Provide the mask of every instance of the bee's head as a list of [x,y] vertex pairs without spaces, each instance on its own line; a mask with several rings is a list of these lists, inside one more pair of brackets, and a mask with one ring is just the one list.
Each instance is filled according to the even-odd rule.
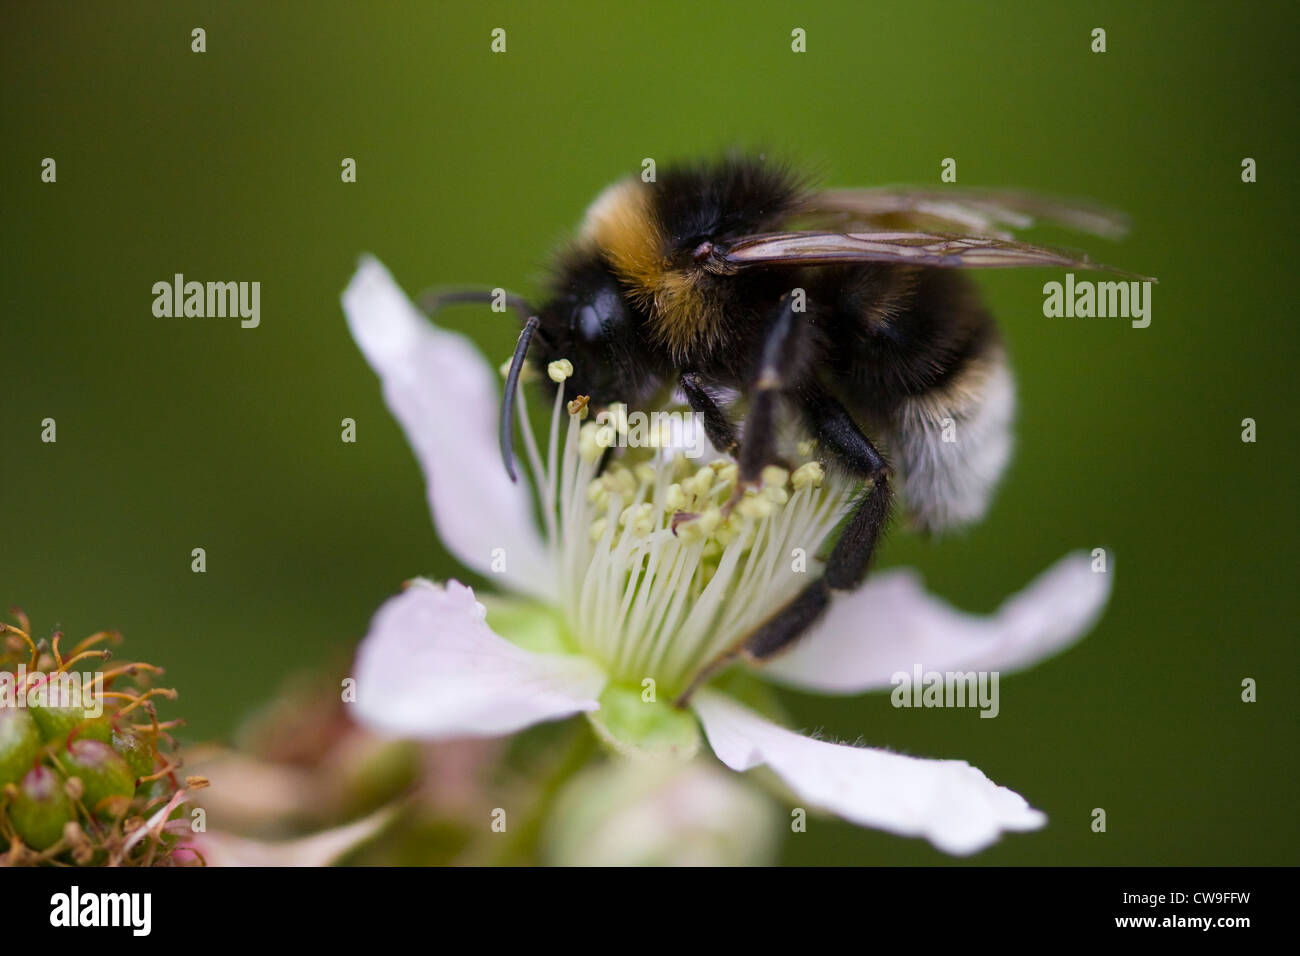
[[598,272],[574,274],[565,288],[541,309],[537,340],[531,352],[532,362],[544,372],[551,361],[568,358],[575,369],[565,384],[567,400],[586,394],[597,407],[628,398],[626,377],[630,360],[634,358],[637,335],[631,310],[616,279],[604,270]]
[[616,402],[637,399],[649,377],[638,318],[616,277],[598,262],[564,268],[556,293],[525,325],[518,342],[507,380],[501,423],[502,454],[513,479],[511,421],[519,374],[525,360],[545,376],[549,363],[565,358],[573,365],[573,373],[564,383],[566,401],[585,394],[597,408]]

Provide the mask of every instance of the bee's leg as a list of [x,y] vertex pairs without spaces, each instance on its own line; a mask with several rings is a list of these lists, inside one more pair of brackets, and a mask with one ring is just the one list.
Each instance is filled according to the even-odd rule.
[[805,586],[794,598],[736,645],[705,666],[676,701],[683,707],[695,689],[738,657],[761,662],[791,645],[815,623],[828,607],[832,592],[855,589],[866,575],[876,544],[889,516],[892,497],[889,465],[836,398],[817,385],[803,390],[799,397],[815,438],[843,468],[872,484],[858,497],[827,562],[823,575]]
[[787,295],[766,331],[759,365],[749,384],[749,411],[744,423],[744,432],[740,442],[738,460],[738,480],[734,494],[724,507],[724,513],[728,513],[741,498],[746,488],[756,485],[764,467],[776,462],[776,409],[780,395],[796,377],[793,373],[802,356],[797,339],[801,323],[792,306],[793,298]]
[[806,631],[827,607],[832,592],[854,590],[865,577],[877,543],[890,514],[892,498],[891,471],[886,460],[859,428],[842,404],[818,385],[803,397],[803,409],[812,427],[814,437],[838,464],[855,476],[871,483],[858,496],[827,561],[823,575],[809,584],[785,607],[748,636],[741,647],[742,656],[756,661],[765,659],[787,647]]
[[680,385],[693,411],[702,418],[706,435],[716,449],[726,454],[734,455],[738,447],[737,429],[704,388],[697,373],[693,372],[684,372],[680,377]]

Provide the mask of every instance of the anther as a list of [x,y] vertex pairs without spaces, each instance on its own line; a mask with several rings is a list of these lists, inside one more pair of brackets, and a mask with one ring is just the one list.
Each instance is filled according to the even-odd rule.
[[548,364],[547,369],[548,377],[554,382],[558,384],[563,382],[573,375],[574,368],[571,362],[567,359],[559,359]]

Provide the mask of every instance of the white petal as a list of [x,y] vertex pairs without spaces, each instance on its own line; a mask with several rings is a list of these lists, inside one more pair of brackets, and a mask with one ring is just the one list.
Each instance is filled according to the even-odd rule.
[[716,692],[705,690],[696,695],[694,704],[712,748],[721,761],[734,770],[744,771],[766,763],[807,805],[830,811],[854,823],[906,836],[923,836],[941,851],[962,855],[972,853],[994,842],[1003,831],[1035,830],[1046,822],[1045,815],[1029,806],[1016,792],[993,784],[982,772],[963,761],[921,759],[880,750],[853,747],[805,737],[771,723],[754,712]]
[[209,866],[236,867],[319,867],[328,866],[375,835],[393,816],[392,809],[384,808],[370,816],[350,824],[297,839],[266,842],[214,831],[199,835],[186,842],[185,847],[197,850]]
[[460,334],[437,328],[413,306],[380,261],[364,256],[342,299],[350,330],[366,358],[381,379],[385,401],[401,425],[419,461],[425,477],[428,498],[439,536],[448,550],[466,566],[485,574],[492,572],[493,549],[503,549],[505,570],[493,574],[517,589],[542,598],[555,594],[554,580],[536,524],[527,482],[512,483],[506,475],[497,446],[497,420],[501,390],[496,374],[469,340]]
[[926,592],[918,575],[909,571],[887,571],[870,578],[860,590],[837,597],[823,621],[804,640],[764,669],[778,681],[804,689],[832,693],[854,693],[890,686],[891,675],[901,671],[910,674],[917,665],[925,671],[1010,671],[1028,666],[1069,646],[1090,630],[1109,598],[1111,573],[1093,573],[1088,555],[1076,553],[1065,556],[987,618],[961,612]]
[[419,580],[379,608],[359,649],[355,669],[358,720],[376,730],[401,736],[432,738],[505,735],[537,723],[596,709],[606,679],[596,664],[586,658],[530,653],[495,634],[485,622],[485,610],[469,588],[453,580],[443,587]]

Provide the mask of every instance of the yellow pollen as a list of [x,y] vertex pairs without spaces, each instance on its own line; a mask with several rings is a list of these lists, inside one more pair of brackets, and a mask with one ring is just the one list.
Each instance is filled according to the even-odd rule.
[[567,359],[559,359],[548,364],[547,369],[548,377],[555,383],[562,383],[573,375],[574,368],[571,362]]
[[796,469],[791,478],[792,485],[797,491],[806,488],[819,488],[823,483],[825,476],[825,472],[820,462],[810,461]]
[[589,464],[596,463],[604,453],[606,446],[601,445],[600,438],[601,427],[594,422],[586,422],[581,427],[579,434],[579,454],[582,459]]

